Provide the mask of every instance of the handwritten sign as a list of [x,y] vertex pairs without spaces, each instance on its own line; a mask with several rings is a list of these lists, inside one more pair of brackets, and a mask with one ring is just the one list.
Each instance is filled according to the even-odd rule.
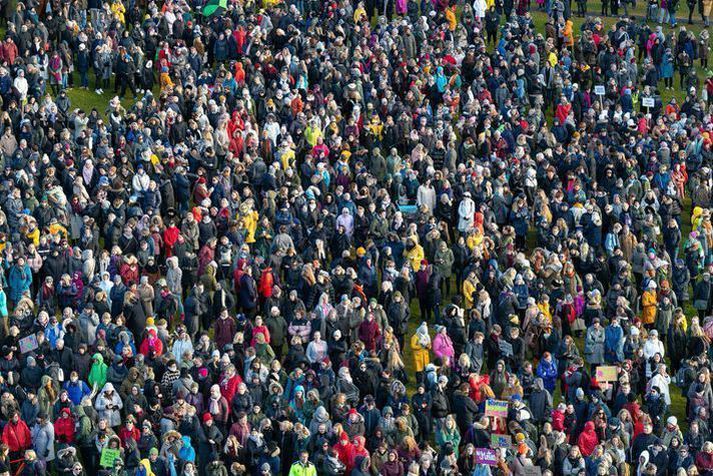
[[605,86],[603,85],[595,85],[594,87],[594,91],[596,95],[602,96],[605,95]]
[[120,449],[116,449],[104,448],[102,451],[100,461],[100,466],[107,468],[114,468],[114,463],[116,459],[120,459]]
[[642,106],[647,108],[651,108],[655,106],[655,101],[653,97],[646,97],[642,98]]
[[596,368],[596,380],[599,382],[615,382],[617,379],[617,366],[600,366]]
[[38,348],[39,346],[36,335],[32,334],[19,340],[18,345],[19,343],[19,348],[21,353],[25,353],[30,352]]
[[493,466],[497,465],[498,461],[497,453],[494,449],[486,448],[475,448],[475,462],[478,464],[483,464]]
[[508,402],[506,401],[492,399],[488,399],[486,402],[485,415],[488,416],[498,417],[502,417],[506,418],[508,411]]
[[512,441],[510,435],[491,434],[491,447],[495,449],[496,448],[510,448],[512,445]]

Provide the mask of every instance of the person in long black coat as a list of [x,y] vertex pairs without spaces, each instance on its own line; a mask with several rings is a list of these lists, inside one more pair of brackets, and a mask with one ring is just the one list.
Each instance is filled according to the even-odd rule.
[[456,420],[461,434],[464,434],[472,424],[479,411],[478,407],[474,400],[469,395],[469,383],[462,383],[458,389],[454,393],[452,399],[452,409],[456,416]]
[[147,318],[140,300],[137,296],[132,293],[126,293],[124,301],[123,312],[126,322],[127,327],[130,329],[134,336],[143,336],[146,326],[146,318]]

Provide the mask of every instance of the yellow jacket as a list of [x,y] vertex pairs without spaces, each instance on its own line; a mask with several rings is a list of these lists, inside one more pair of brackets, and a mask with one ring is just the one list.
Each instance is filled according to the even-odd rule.
[[317,476],[316,468],[314,464],[308,461],[307,465],[303,465],[298,461],[292,465],[290,469],[289,476]]
[[449,29],[450,31],[454,31],[457,25],[457,20],[456,15],[455,6],[444,9],[446,10],[445,11],[445,17],[448,22]]
[[418,271],[420,268],[420,264],[425,256],[423,248],[420,244],[416,244],[411,250],[405,250],[404,253],[405,258],[409,263],[413,271]]
[[155,476],[155,473],[153,473],[149,459],[145,459],[140,460],[140,465],[144,468],[146,476]]
[[125,22],[125,18],[124,16],[126,9],[122,2],[116,1],[111,4],[111,10],[113,14],[117,17],[122,24],[126,23]]
[[254,209],[242,217],[243,225],[246,230],[246,243],[251,244],[256,242],[255,235],[259,219],[259,215]]
[[476,285],[471,280],[467,279],[463,281],[462,290],[465,300],[466,308],[471,310],[474,306],[474,302],[473,295],[476,289]]
[[66,228],[58,223],[54,223],[56,224],[51,224],[48,229],[49,229],[50,234],[54,235],[54,234],[60,233],[64,239],[68,238],[68,234]]
[[30,231],[29,231],[25,234],[26,238],[29,238],[35,246],[39,246],[40,242],[40,233],[39,228],[35,228],[34,230]]
[[551,67],[555,67],[556,66],[558,62],[558,58],[556,54],[553,52],[551,50],[548,56],[548,62],[550,63]]
[[308,144],[313,147],[317,144],[317,140],[323,135],[320,129],[312,125],[308,125],[305,129],[303,134]]
[[642,307],[642,315],[641,319],[643,324],[653,324],[655,320],[657,312],[657,295],[655,291],[651,290],[646,290],[642,295],[641,301]]
[[411,338],[410,346],[412,350],[413,355],[414,367],[416,372],[422,372],[425,368],[430,362],[430,351],[428,347],[423,347],[419,341],[419,338],[417,334],[414,334]]
[[281,155],[281,163],[283,170],[287,170],[289,168],[294,164],[295,160],[295,151],[290,148]]
[[472,234],[471,234],[467,236],[466,243],[467,247],[472,251],[473,250],[477,247],[481,245],[483,241],[483,236],[481,233],[477,232]]

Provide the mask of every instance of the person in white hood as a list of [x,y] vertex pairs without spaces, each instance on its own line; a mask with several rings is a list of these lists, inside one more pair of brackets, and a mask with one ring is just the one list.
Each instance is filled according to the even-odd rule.
[[97,397],[95,404],[95,408],[98,413],[100,419],[105,419],[110,427],[114,428],[121,425],[121,414],[120,412],[123,407],[123,403],[117,391],[116,392],[112,383],[107,382]]

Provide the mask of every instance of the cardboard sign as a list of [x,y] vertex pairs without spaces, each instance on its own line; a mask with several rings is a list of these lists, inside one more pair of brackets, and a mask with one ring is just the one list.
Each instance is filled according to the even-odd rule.
[[595,85],[594,87],[594,91],[596,95],[602,96],[605,95],[605,86],[603,85]]
[[644,107],[651,108],[655,106],[655,99],[652,97],[646,97],[642,98],[642,106]]
[[478,464],[483,464],[491,466],[496,466],[498,462],[498,459],[496,450],[487,448],[475,448],[475,462]]
[[21,353],[25,353],[30,352],[38,348],[39,346],[36,335],[32,334],[19,340],[18,345],[19,343],[19,348]]
[[501,417],[506,418],[508,411],[508,402],[506,401],[491,399],[486,400],[485,416]]
[[600,366],[596,368],[596,380],[599,382],[613,382],[617,381],[617,366]]
[[120,459],[120,449],[116,449],[104,448],[102,451],[100,461],[100,466],[107,468],[114,468],[114,463],[116,459]]
[[491,434],[491,447],[495,449],[498,448],[505,448],[507,449],[512,447],[512,441],[510,435]]

